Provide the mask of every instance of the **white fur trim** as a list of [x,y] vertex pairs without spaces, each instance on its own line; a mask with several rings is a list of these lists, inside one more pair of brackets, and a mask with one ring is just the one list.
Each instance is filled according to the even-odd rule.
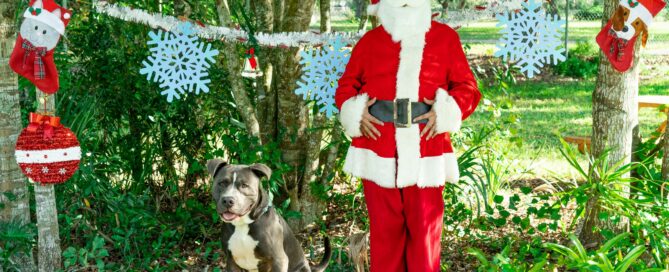
[[368,5],[367,10],[367,14],[372,16],[376,16],[378,12],[379,8],[379,4],[378,3],[376,4],[372,4]]
[[15,155],[17,163],[50,163],[80,160],[81,156],[81,152],[80,147],[72,147],[68,148],[47,150],[16,150]]
[[401,184],[399,178],[397,184],[395,182],[396,163],[394,158],[384,158],[379,156],[371,150],[351,146],[348,151],[344,166],[344,171],[351,175],[371,181],[384,188],[403,188],[415,185],[422,188],[443,186],[445,182],[456,183],[459,179],[459,173],[456,154],[452,153],[446,153],[440,156],[424,157],[416,160],[413,166],[414,177],[410,180],[405,180]]
[[444,182],[456,183],[459,179],[459,173],[456,154],[452,153],[446,153],[440,156],[426,157],[421,158],[418,173],[418,180],[416,184],[420,188],[444,186]]
[[452,133],[460,130],[462,123],[462,113],[460,108],[456,101],[450,96],[446,90],[439,88],[436,95],[435,104],[432,106],[436,113],[436,129],[437,133],[441,133],[448,132]]
[[27,9],[23,16],[27,19],[31,19],[39,21],[48,25],[62,35],[64,34],[65,30],[65,26],[63,21],[59,17],[43,8],[39,15],[35,16]]
[[459,167],[457,159],[457,156],[453,153],[448,153],[444,154],[444,164],[445,174],[446,176],[445,181],[451,183],[456,183],[458,182],[460,178]]
[[394,158],[384,158],[379,156],[372,150],[351,146],[348,151],[344,166],[344,171],[354,176],[372,181],[384,188],[395,188],[395,174],[396,162]]
[[[422,63],[423,54],[425,43],[425,34],[411,39],[403,40],[401,43],[400,60],[397,74],[396,89],[396,98],[407,98],[411,101],[418,101],[418,95],[420,83],[419,79]],[[419,168],[421,155],[420,150],[420,130],[418,124],[414,124],[408,128],[396,128],[396,136],[395,134],[397,153],[398,157],[397,182],[397,187],[405,187],[416,183],[418,177],[417,172]]]
[[367,107],[367,103],[369,100],[368,94],[362,94],[350,98],[343,103],[340,113],[339,117],[342,125],[346,134],[352,138],[359,137],[363,135],[360,129],[360,126],[364,109]]

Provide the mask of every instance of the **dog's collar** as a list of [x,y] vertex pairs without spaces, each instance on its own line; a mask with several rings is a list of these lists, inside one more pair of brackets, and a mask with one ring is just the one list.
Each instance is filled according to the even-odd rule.
[[260,215],[258,216],[261,216],[268,212],[272,206],[270,203],[269,205],[268,205],[265,207],[263,209]]

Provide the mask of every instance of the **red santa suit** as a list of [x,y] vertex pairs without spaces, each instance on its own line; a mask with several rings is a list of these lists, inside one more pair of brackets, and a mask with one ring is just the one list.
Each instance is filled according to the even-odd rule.
[[[391,34],[399,31],[388,31],[383,16],[379,16],[383,25],[365,34],[355,46],[345,72],[340,80],[335,99],[340,111],[340,120],[346,132],[352,139],[343,170],[354,176],[362,178],[370,223],[371,271],[439,271],[440,242],[443,217],[443,205],[442,190],[445,182],[458,182],[459,172],[449,134],[459,130],[463,120],[473,113],[481,97],[475,78],[470,69],[457,33],[447,25],[431,21],[428,0],[427,4],[427,19],[423,24],[412,28],[411,34]],[[395,127],[392,122],[374,126],[382,133],[376,140],[362,136],[360,125],[364,109],[371,98],[391,101],[402,98],[407,98],[414,102],[422,102],[426,99],[436,100],[432,108],[436,114],[436,131],[440,134],[428,140],[419,134],[426,124],[414,124],[407,128]],[[371,6],[371,14],[384,12],[383,2]]]

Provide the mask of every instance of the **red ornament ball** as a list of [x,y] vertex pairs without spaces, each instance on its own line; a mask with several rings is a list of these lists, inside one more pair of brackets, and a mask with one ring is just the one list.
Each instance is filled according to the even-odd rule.
[[17,141],[15,155],[17,161],[23,173],[29,178],[35,182],[42,184],[56,184],[63,183],[73,176],[79,167],[81,156],[80,145],[74,133],[69,129],[63,126],[51,127],[47,125],[42,125],[36,128],[26,128],[20,134]]

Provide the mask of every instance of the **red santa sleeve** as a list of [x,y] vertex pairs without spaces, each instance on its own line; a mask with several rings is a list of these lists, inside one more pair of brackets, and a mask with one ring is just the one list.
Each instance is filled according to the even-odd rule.
[[462,122],[474,112],[482,96],[478,89],[477,82],[471,70],[467,59],[464,53],[459,37],[455,31],[452,30],[452,38],[447,52],[451,52],[451,60],[448,73],[447,84],[438,89],[433,107],[436,113],[436,128],[437,133],[451,132],[457,132],[461,128]]
[[360,129],[360,125],[362,118],[363,112],[367,106],[369,98],[367,94],[360,94],[359,92],[363,84],[363,62],[365,42],[364,36],[357,44],[352,51],[351,56],[344,73],[338,82],[338,87],[335,94],[335,101],[337,106],[340,110],[339,119],[344,129],[345,133],[351,137],[359,137],[363,135]]

